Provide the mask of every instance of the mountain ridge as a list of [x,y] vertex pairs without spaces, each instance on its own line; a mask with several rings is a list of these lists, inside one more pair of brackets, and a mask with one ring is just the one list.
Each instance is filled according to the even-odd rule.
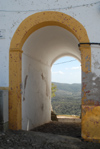
[[60,90],[70,92],[74,93],[72,92],[80,92],[81,94],[81,84],[77,83],[70,84],[66,83],[63,83],[51,82],[56,85],[57,89],[57,91]]

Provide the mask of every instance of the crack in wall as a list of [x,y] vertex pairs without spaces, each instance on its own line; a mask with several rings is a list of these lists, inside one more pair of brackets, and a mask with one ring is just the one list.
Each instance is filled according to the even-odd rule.
[[24,89],[23,98],[23,102],[25,99],[25,90],[27,83],[28,75],[26,75],[24,82]]

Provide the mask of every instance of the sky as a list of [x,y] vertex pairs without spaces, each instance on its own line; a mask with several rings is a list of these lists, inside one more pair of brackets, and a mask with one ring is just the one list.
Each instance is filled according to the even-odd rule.
[[[51,71],[52,79],[51,77],[52,82],[67,83],[71,84],[76,83],[81,83],[81,63],[76,59],[72,57],[63,57],[61,58],[56,61],[55,62],[52,66]],[[65,62],[67,63],[62,63]],[[58,64],[61,63],[63,64]]]

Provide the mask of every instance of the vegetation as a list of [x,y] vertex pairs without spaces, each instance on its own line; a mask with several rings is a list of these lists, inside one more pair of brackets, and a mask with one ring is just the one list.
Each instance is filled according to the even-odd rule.
[[80,117],[81,111],[81,84],[69,84],[57,83],[53,83],[56,87],[57,85],[57,91],[55,93],[56,96],[51,99],[52,107],[54,111],[57,115],[79,115]]
[[56,85],[53,83],[51,83],[51,98],[55,97],[55,93],[57,89]]

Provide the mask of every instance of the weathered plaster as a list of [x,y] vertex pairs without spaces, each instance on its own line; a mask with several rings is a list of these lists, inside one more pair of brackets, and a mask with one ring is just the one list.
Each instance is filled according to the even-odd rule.
[[82,78],[82,83],[83,81],[82,87],[83,85],[82,89],[83,87],[82,94],[82,99],[83,97],[82,103],[88,105],[100,105],[100,82],[99,84],[100,80],[100,47],[98,46],[92,46],[91,49],[92,49],[91,52],[91,72],[87,73],[84,72]]
[[88,73],[86,72],[83,73],[82,82],[83,82],[82,85],[82,136],[85,140],[97,142],[100,142],[100,130],[99,132],[100,124],[100,48],[97,44],[97,46],[93,46],[92,44],[91,49],[91,72]]
[[100,77],[100,46],[96,45],[98,46],[92,46],[91,49],[92,53],[91,51],[92,62],[91,60],[92,66],[92,72],[96,74],[97,77]]
[[98,142],[100,143],[100,106],[90,106],[86,105],[88,106],[82,106],[82,136],[85,140],[89,141]]
[[95,73],[89,72],[91,73],[86,74],[88,73],[82,73],[83,75],[82,79],[83,77],[82,83],[83,81],[82,86],[82,104],[85,105],[100,105],[100,82],[99,84],[100,80],[100,76],[99,78]]

